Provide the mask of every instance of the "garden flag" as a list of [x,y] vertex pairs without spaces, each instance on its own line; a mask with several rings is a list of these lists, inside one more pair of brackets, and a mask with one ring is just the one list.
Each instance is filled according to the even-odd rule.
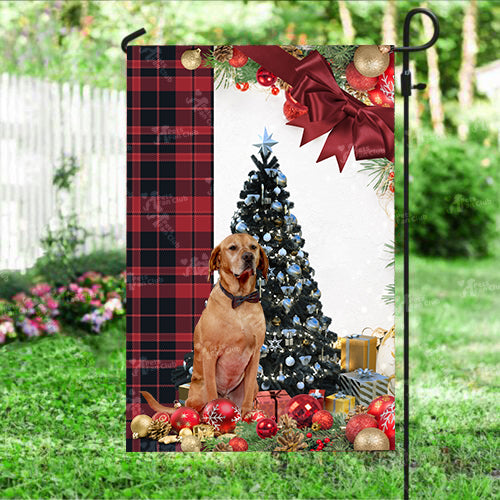
[[127,52],[127,388],[126,429],[127,451],[176,451],[180,452],[394,450],[394,130],[394,54],[391,46],[222,46],[129,46]]

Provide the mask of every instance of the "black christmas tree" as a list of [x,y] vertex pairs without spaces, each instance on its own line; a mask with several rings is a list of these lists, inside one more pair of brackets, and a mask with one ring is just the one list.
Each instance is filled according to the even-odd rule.
[[291,395],[307,392],[312,389],[325,389],[328,395],[334,393],[337,388],[337,380],[340,368],[337,362],[339,351],[331,346],[338,339],[336,334],[328,329],[332,320],[322,313],[321,294],[308,258],[309,254],[304,249],[301,227],[291,210],[294,205],[289,199],[286,177],[280,169],[277,158],[272,155],[272,146],[276,144],[265,130],[259,148],[259,157],[251,157],[257,169],[251,171],[245,183],[231,223],[232,233],[246,232],[253,236],[265,250],[270,262],[267,282],[259,275],[258,284],[261,294],[261,300],[266,319],[266,339],[262,348],[258,379],[260,390],[285,389]]
[[[248,178],[245,182],[231,224],[231,232],[236,233],[245,232],[253,236],[266,251],[270,265],[266,282],[258,270],[257,283],[266,320],[266,339],[261,351],[258,381],[260,390],[285,389],[291,396],[315,389],[325,389],[327,396],[337,391],[340,368],[338,358],[340,351],[332,346],[338,336],[328,329],[332,320],[322,313],[321,293],[314,278],[314,270],[310,265],[302,236],[301,227],[291,210],[294,204],[288,200],[287,179],[280,169],[277,158],[272,155],[272,146],[277,144],[265,130],[261,143],[255,144],[259,149],[259,159],[252,154],[251,158],[258,169],[250,171]],[[184,365],[174,371],[173,380],[176,386],[189,381],[192,363],[192,352],[185,356]]]

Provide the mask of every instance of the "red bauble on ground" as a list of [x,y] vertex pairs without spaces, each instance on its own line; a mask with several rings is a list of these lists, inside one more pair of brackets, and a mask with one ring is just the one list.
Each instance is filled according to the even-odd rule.
[[394,401],[388,405],[384,411],[380,416],[378,422],[378,428],[385,433],[389,440],[390,446],[390,450],[395,450],[395,403]]
[[394,396],[388,395],[384,395],[378,397],[371,402],[367,409],[367,413],[375,417],[378,421],[380,416],[392,402],[393,404],[395,400]]
[[357,414],[350,418],[347,424],[346,429],[346,436],[349,441],[353,443],[357,434],[363,429],[368,428],[377,428],[377,423],[374,417],[366,414]]
[[271,437],[277,434],[278,428],[277,423],[273,419],[269,418],[263,418],[258,421],[256,427],[256,431],[259,436],[263,439]]
[[283,107],[283,112],[288,121],[290,121],[303,115],[308,112],[308,108],[297,101],[292,97],[289,91],[286,91],[285,96],[286,94],[286,100]]
[[378,82],[378,77],[368,77],[361,74],[355,67],[352,61],[346,68],[345,73],[346,79],[350,86],[357,90],[361,91],[365,91],[370,90],[374,88]]
[[219,398],[206,404],[201,413],[202,422],[214,427],[215,431],[222,433],[228,433],[233,431],[237,423],[241,418],[240,412],[237,406],[231,401],[229,399]]
[[183,428],[187,428],[191,429],[196,425],[200,424],[200,415],[194,409],[187,407],[180,407],[172,414],[171,419],[171,424],[174,429],[178,432]]
[[394,107],[394,100],[389,97],[377,86],[376,88],[367,92],[370,100],[373,104],[378,106],[391,108]]
[[316,422],[320,424],[321,428],[321,429],[326,430],[331,428],[333,424],[333,417],[331,413],[327,410],[320,410],[313,415],[312,419],[312,423]]
[[158,412],[153,415],[152,419],[155,420],[163,422],[170,422],[170,416],[168,413],[164,412]]
[[229,441],[229,445],[233,448],[233,451],[247,451],[248,449],[248,445],[247,441],[243,438],[239,437],[234,437]]
[[263,418],[267,418],[267,415],[261,410],[252,410],[254,411],[247,412],[243,418],[244,421],[248,423],[257,422],[261,419]]
[[233,48],[233,54],[232,58],[228,61],[230,65],[237,68],[242,67],[247,63],[248,59],[248,57],[239,50],[237,48]]
[[304,394],[299,394],[291,399],[287,404],[286,409],[287,414],[296,421],[299,428],[307,427],[311,426],[313,415],[322,409],[318,400],[312,396]]
[[257,71],[256,74],[256,78],[258,83],[266,87],[274,85],[277,80],[277,77],[273,74],[261,66]]

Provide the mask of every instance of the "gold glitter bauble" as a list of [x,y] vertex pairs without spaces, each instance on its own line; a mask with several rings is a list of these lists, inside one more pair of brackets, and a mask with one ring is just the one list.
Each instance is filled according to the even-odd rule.
[[136,416],[131,422],[130,427],[133,434],[134,439],[145,437],[148,435],[148,431],[152,418],[145,414],[141,414]]
[[201,53],[201,49],[197,48],[199,49],[187,50],[182,54],[181,59],[181,63],[186,69],[190,70],[194,70],[198,68],[202,62]]
[[381,75],[388,68],[390,61],[390,55],[387,53],[382,53],[376,45],[361,45],[356,49],[353,61],[356,69],[363,75],[367,77],[375,77]]
[[359,451],[384,451],[390,449],[390,444],[388,438],[384,432],[376,428],[365,428],[360,431],[356,436],[354,442],[354,450]]
[[194,435],[191,429],[189,428],[182,428],[179,432],[179,436],[183,437],[188,436]]
[[279,326],[281,323],[281,319],[279,317],[275,316],[272,320],[272,324],[275,326]]
[[192,436],[186,436],[182,438],[181,443],[181,448],[183,452],[200,452],[201,450],[201,442],[197,437],[190,435]]

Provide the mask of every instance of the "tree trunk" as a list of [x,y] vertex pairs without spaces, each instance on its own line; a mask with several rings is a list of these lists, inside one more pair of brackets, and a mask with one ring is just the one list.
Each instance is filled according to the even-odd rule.
[[338,5],[339,3],[339,12],[342,26],[344,34],[345,42],[349,44],[353,43],[355,36],[355,31],[353,26],[350,12],[347,6],[345,1],[339,0]]
[[474,80],[474,74],[476,59],[476,55],[478,50],[477,37],[477,0],[471,0],[467,5],[464,17],[463,25],[462,61],[459,76],[459,89],[458,98],[462,116],[460,122],[458,130],[459,135],[462,140],[466,139],[468,132],[468,125],[463,118],[465,113],[471,106],[473,102]]
[[[428,80],[427,84],[432,124],[434,132],[439,136],[443,136],[445,132],[444,125],[444,114],[443,110],[440,86],[440,75],[438,63],[438,57],[435,45],[426,50],[427,61],[428,65]],[[433,28],[432,21],[426,16],[422,16],[424,30],[425,40],[431,40],[433,33]]]
[[386,3],[382,23],[382,44],[387,45],[397,45],[396,17],[396,0],[388,0]]

